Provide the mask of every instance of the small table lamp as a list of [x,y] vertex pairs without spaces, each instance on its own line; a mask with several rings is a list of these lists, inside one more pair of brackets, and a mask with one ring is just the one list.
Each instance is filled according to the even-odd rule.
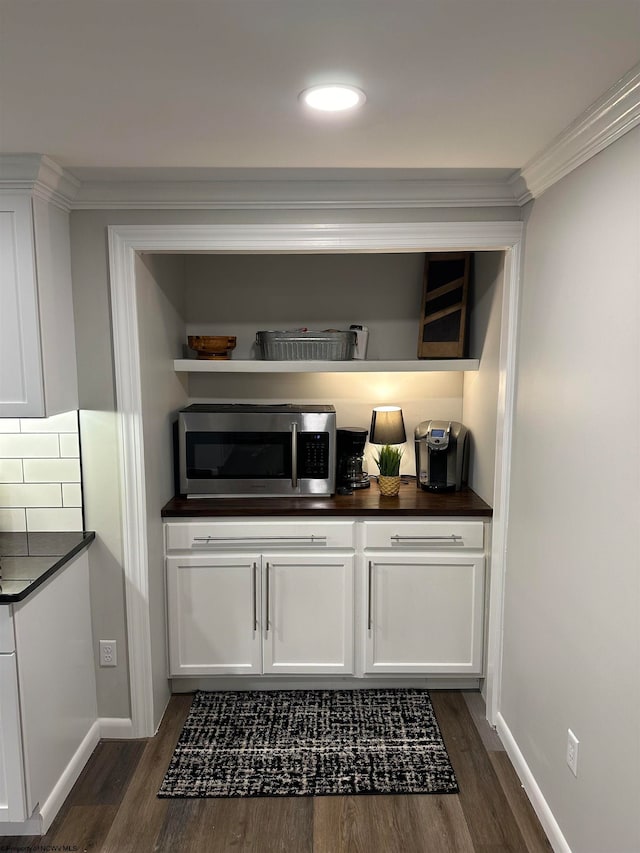
[[402,411],[401,407],[395,406],[382,406],[373,408],[369,439],[370,443],[382,445],[399,444],[406,442],[406,435]]
[[400,464],[403,450],[389,446],[405,443],[406,439],[402,410],[396,406],[380,406],[373,409],[370,433],[370,444],[384,445],[380,451],[376,460],[380,473],[378,482],[381,494],[387,496],[394,496],[398,494],[400,487]]

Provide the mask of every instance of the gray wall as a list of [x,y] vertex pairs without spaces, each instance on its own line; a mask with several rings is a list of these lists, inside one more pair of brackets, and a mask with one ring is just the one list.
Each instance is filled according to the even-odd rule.
[[[508,545],[501,712],[574,853],[629,853],[640,850],[640,724],[640,633],[639,352],[640,129],[635,129],[555,185],[533,203],[527,226],[520,327]],[[568,727],[580,740],[577,779],[565,762]]]
[[464,373],[462,422],[470,429],[471,445],[469,481],[472,487],[488,504],[493,505],[496,452],[496,433],[499,378],[499,366],[504,278],[504,254],[500,252],[480,252],[474,254],[474,285],[471,294],[469,350],[474,357],[480,357],[479,371]]
[[[92,603],[94,636],[118,640],[118,668],[97,670],[98,710],[100,717],[129,717],[130,713],[126,647],[126,631],[119,472],[120,468],[115,395],[108,268],[107,226],[133,224],[249,223],[264,222],[308,222],[323,223],[379,221],[485,221],[519,220],[521,211],[515,208],[474,208],[387,210],[376,211],[360,210],[285,211],[248,213],[241,211],[190,212],[184,211],[78,210],[71,214],[72,272],[82,438],[82,451],[87,525],[97,533],[97,540],[90,550]],[[247,384],[247,392],[260,397],[255,386]],[[306,385],[295,397],[305,397]],[[349,395],[350,389],[346,384],[341,394]],[[394,389],[396,380],[392,376],[390,390]],[[222,389],[221,397],[230,393]],[[320,388],[320,396],[328,393]]]
[[256,331],[263,329],[330,328],[346,329],[352,323],[363,323],[369,327],[368,358],[416,359],[424,254],[416,253],[379,254],[354,254],[194,255],[187,258],[187,279],[188,283],[187,320],[189,334],[232,334],[238,337],[234,358],[251,358]]

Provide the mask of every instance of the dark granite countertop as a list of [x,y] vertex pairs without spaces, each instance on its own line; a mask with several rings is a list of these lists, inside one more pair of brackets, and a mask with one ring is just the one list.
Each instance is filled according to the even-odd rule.
[[0,533],[0,604],[21,601],[68,562],[95,539],[95,533],[90,531],[68,532]]
[[463,516],[491,518],[493,509],[468,487],[456,492],[439,493],[429,492],[417,488],[415,478],[403,481],[398,497],[385,497],[380,494],[377,482],[372,482],[370,488],[356,490],[350,495],[336,495],[328,497],[282,497],[268,498],[259,496],[248,498],[191,498],[175,497],[162,508],[162,516],[165,520],[192,517],[203,518],[279,516],[290,517],[354,516],[365,517],[385,516],[408,517]]

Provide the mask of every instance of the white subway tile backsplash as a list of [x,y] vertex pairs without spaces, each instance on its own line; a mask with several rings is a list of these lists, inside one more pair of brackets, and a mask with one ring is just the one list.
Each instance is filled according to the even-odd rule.
[[0,458],[42,458],[59,456],[59,443],[57,434],[2,434],[0,436]]
[[27,418],[20,419],[21,432],[26,433],[78,433],[78,420],[76,411],[72,411],[45,418]]
[[23,482],[23,463],[21,459],[0,459],[0,483],[19,483]]
[[62,498],[64,507],[82,507],[82,492],[80,483],[62,483]]
[[26,509],[27,523],[27,527],[30,532],[65,531],[77,531],[83,529],[82,512],[80,508],[59,508],[55,509]]
[[0,532],[26,532],[26,510],[23,508],[18,508],[4,509],[0,508]]
[[78,459],[25,459],[23,463],[24,469],[24,483],[45,483],[80,482],[80,463]]
[[60,453],[60,457],[73,457],[78,458],[80,455],[79,438],[78,434],[64,433],[59,435]]
[[0,532],[47,531],[77,531],[83,528],[80,454],[77,411],[73,411],[48,418],[0,419]]
[[57,483],[50,484],[34,483],[24,484],[0,484],[0,507],[26,507],[62,507],[62,497],[61,484]]

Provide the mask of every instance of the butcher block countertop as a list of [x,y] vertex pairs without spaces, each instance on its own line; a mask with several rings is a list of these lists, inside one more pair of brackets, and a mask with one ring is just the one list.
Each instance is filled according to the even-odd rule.
[[350,495],[336,495],[328,497],[301,497],[201,498],[174,497],[162,509],[162,517],[166,520],[177,518],[213,518],[279,516],[303,517],[308,516],[358,516],[439,517],[446,516],[492,518],[492,508],[468,487],[456,492],[440,493],[427,492],[417,488],[414,480],[408,480],[402,483],[399,495],[395,497],[385,497],[380,494],[376,481],[372,482],[370,488],[356,490]]

